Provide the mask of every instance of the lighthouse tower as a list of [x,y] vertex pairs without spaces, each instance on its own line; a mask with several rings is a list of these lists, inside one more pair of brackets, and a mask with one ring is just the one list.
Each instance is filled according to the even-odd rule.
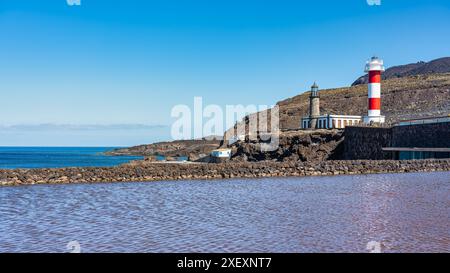
[[368,91],[368,115],[363,117],[363,122],[367,124],[376,123],[385,123],[385,117],[381,115],[381,73],[385,71],[383,61],[377,57],[373,57],[366,64],[365,72],[368,73],[369,78]]
[[320,116],[320,101],[319,90],[319,86],[318,86],[315,81],[314,83],[311,87],[310,104],[310,124],[309,128],[315,129],[318,128],[318,120]]

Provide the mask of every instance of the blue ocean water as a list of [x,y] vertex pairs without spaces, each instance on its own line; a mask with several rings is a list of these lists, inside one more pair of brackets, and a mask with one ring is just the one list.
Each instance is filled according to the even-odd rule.
[[136,156],[109,156],[102,154],[105,152],[116,148],[108,147],[0,147],[0,169],[33,168],[51,168],[74,167],[103,167],[119,165],[133,160],[142,159],[142,157]]

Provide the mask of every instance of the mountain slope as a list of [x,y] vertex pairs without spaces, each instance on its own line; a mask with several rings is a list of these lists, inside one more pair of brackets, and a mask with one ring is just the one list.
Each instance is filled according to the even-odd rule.
[[[382,78],[384,80],[388,79],[405,77],[429,74],[440,73],[450,73],[450,57],[446,57],[427,62],[420,62],[412,64],[403,65],[397,66],[392,67],[388,69],[383,73]],[[357,79],[352,85],[353,86],[368,83],[368,76],[364,75]]]

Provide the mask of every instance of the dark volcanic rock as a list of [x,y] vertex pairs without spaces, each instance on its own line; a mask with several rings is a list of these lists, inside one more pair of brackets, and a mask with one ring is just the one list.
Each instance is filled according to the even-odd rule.
[[267,152],[263,152],[260,148],[261,142],[259,139],[251,140],[247,139],[233,143],[231,146],[233,152],[232,161],[237,161],[241,162],[248,161],[252,162],[268,160],[271,161],[303,161],[318,162],[331,159],[340,159],[340,151],[337,150],[343,140],[343,130],[319,130],[309,131],[299,130],[293,131],[281,132],[279,136],[279,143],[278,147],[275,151]]
[[161,142],[152,144],[136,146],[133,147],[117,149],[107,153],[109,155],[128,155],[151,156],[160,155],[168,157],[173,157],[184,156],[188,158],[193,161],[197,160],[205,155],[209,155],[211,151],[219,147],[221,140],[210,140],[202,139],[200,140],[182,140],[167,142]]
[[276,162],[268,161],[252,163],[248,162],[233,162],[217,164],[184,163],[154,163],[143,161],[138,161],[117,167],[103,168],[74,168],[52,169],[34,169],[0,170],[0,186],[28,185],[39,184],[60,184],[83,183],[118,182],[149,181],[174,180],[204,179],[208,180],[240,177],[245,178],[279,177],[296,176],[342,175],[347,174],[391,173],[414,172],[450,171],[450,160],[430,160],[396,161],[391,160],[373,161],[356,160],[352,161],[294,162]]

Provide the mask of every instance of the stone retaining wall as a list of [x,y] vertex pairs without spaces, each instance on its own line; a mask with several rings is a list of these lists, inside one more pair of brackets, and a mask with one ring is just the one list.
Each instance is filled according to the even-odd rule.
[[362,159],[384,160],[394,158],[392,153],[382,151],[382,147],[407,147],[412,148],[416,147],[425,148],[450,148],[450,121],[443,123],[421,124],[403,126],[395,126],[391,128],[365,127],[353,127],[349,126],[345,128],[344,135],[344,153],[343,158],[351,160]]
[[344,153],[343,158],[349,160],[362,159],[383,160],[392,159],[391,153],[383,152],[382,147],[391,147],[392,139],[392,135],[391,128],[365,127],[353,127],[349,126],[345,128],[344,136]]
[[357,161],[325,161],[320,163],[302,162],[260,162],[254,163],[244,162],[240,163],[204,164],[153,163],[135,162],[117,167],[105,168],[81,168],[13,170],[0,170],[0,185],[6,186],[19,185],[46,184],[86,183],[109,182],[156,181],[162,180],[217,179],[300,176],[338,175],[384,173],[422,172],[445,171],[450,171],[450,160],[431,160],[397,161],[390,160],[378,161],[371,161],[359,160]]

